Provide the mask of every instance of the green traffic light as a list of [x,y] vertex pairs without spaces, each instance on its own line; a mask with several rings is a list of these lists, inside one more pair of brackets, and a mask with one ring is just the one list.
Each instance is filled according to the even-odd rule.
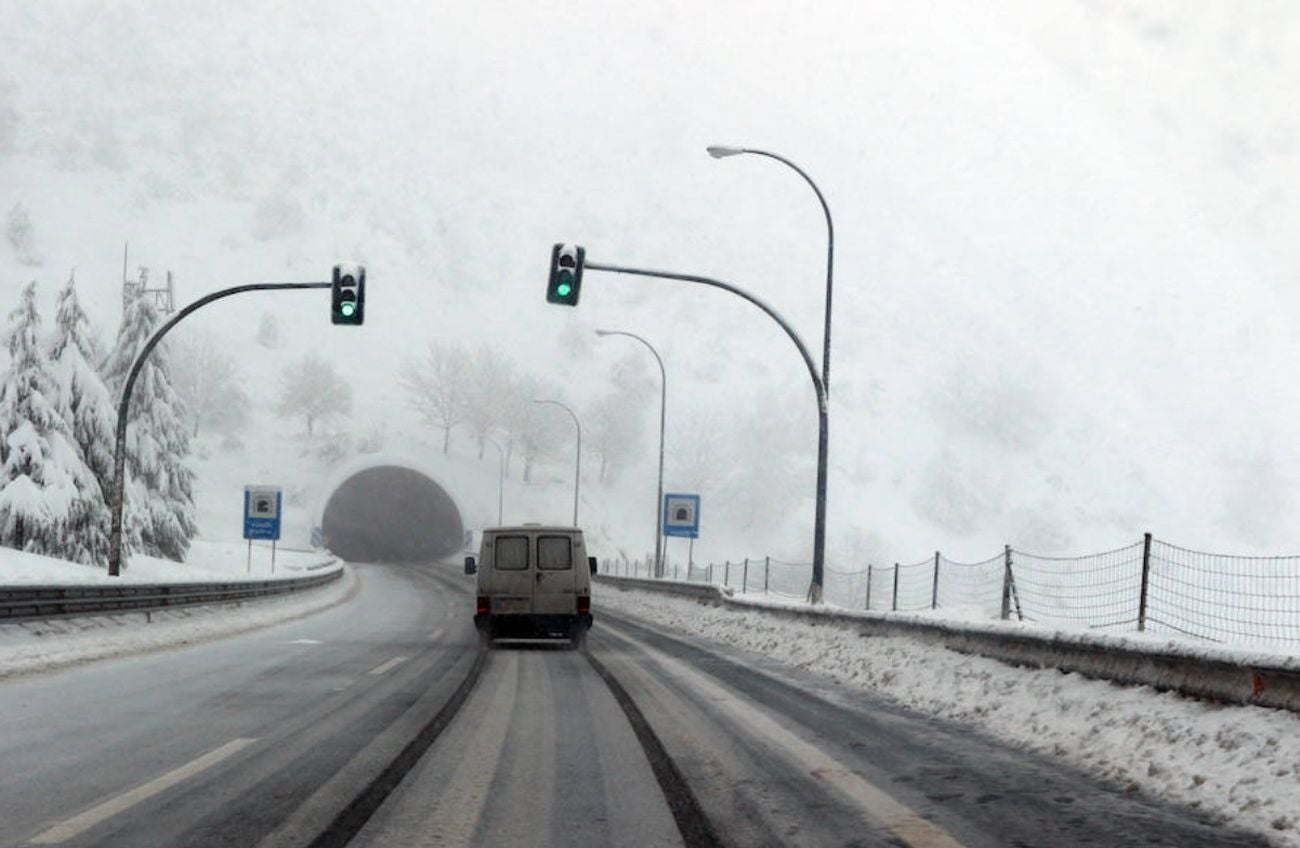
[[560,283],[557,287],[557,294],[562,297],[566,297],[570,294],[572,289],[570,284],[566,283]]
[[340,305],[340,313],[345,317],[350,317],[356,312],[356,307],[354,303],[346,302]]

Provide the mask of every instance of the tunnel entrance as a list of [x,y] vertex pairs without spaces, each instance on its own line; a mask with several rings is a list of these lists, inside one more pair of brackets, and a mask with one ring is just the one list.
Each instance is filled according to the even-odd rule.
[[330,496],[324,510],[321,525],[326,546],[342,559],[361,562],[412,562],[436,560],[458,552],[463,544],[463,524],[458,508],[444,489],[426,475],[411,469],[394,465],[382,465],[363,470],[347,478]]

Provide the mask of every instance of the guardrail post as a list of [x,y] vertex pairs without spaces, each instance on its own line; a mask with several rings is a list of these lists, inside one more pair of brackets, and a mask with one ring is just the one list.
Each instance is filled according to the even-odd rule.
[[770,556],[765,557],[764,576],[764,595],[768,594],[769,586]]
[[745,557],[742,581],[742,593],[747,593],[748,568],[749,564],[749,559]]
[[867,582],[865,604],[864,609],[869,611],[871,607],[872,570],[872,566],[869,562],[867,570]]
[[937,609],[937,598],[939,582],[940,556],[940,552],[936,551],[934,558],[934,566],[932,590],[932,610]]
[[729,560],[725,561],[724,582],[724,586],[729,588],[729,580],[730,564]]
[[899,565],[896,561],[894,568],[893,593],[892,600],[891,611],[897,611],[898,588],[899,584]]
[[1152,534],[1148,532],[1144,534],[1144,542],[1137,628],[1140,633],[1145,630],[1148,605],[1148,595],[1152,540]]
[[713,571],[713,563],[709,562],[707,570],[707,582],[712,585],[713,581],[712,579]]

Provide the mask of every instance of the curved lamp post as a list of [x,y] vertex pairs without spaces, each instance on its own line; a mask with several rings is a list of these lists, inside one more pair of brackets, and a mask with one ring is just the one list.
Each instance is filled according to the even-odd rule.
[[557,406],[565,410],[573,420],[577,431],[577,439],[575,455],[574,511],[573,516],[573,526],[578,527],[579,492],[580,480],[581,432],[579,419],[572,409],[559,401],[547,399],[535,399],[531,402],[542,404],[547,404]]
[[792,169],[804,179],[812,189],[821,205],[826,219],[828,238],[825,296],[824,337],[822,364],[822,381],[823,387],[828,396],[830,387],[829,376],[831,340],[832,292],[834,233],[832,218],[829,208],[819,188],[807,173],[792,161],[778,154],[756,149],[715,145],[707,147],[708,155],[718,159],[745,154],[752,154],[766,157],[780,162]]
[[596,336],[624,336],[632,338],[643,344],[654,355],[661,373],[661,413],[660,418],[658,480],[655,508],[656,521],[655,528],[655,564],[654,573],[655,577],[663,577],[662,542],[663,481],[664,473],[666,403],[666,373],[662,359],[656,349],[645,339],[638,335],[624,331],[596,329]]

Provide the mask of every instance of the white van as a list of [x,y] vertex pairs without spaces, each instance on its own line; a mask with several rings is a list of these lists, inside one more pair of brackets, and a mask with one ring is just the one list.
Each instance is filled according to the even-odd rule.
[[575,648],[581,645],[593,621],[591,610],[591,576],[596,570],[596,559],[587,555],[582,530],[573,527],[526,525],[491,528],[483,530],[478,562],[471,556],[465,558],[465,574],[477,574],[477,603],[474,621],[484,641],[488,644],[495,638],[568,638]]

